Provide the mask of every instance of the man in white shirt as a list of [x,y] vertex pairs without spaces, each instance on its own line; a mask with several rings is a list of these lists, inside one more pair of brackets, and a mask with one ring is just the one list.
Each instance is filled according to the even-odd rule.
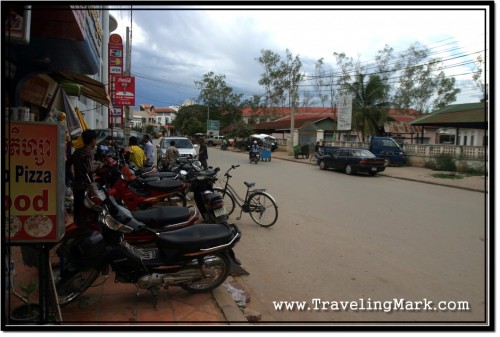
[[152,143],[148,134],[145,134],[143,137],[143,141],[145,145],[146,165],[146,166],[150,166],[154,165],[155,159],[154,147]]

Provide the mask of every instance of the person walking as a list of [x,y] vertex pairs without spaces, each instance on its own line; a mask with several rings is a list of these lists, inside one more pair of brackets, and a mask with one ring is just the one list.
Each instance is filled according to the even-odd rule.
[[204,142],[204,140],[202,137],[200,140],[200,147],[198,157],[198,159],[201,163],[205,171],[206,170],[208,169],[207,159],[208,161],[208,152],[207,147]]
[[146,166],[150,166],[154,165],[155,159],[154,147],[148,134],[145,134],[143,137],[143,141],[145,145],[146,165]]
[[132,135],[129,139],[129,147],[130,155],[129,162],[130,162],[134,163],[137,168],[141,168],[145,165],[146,161],[146,156],[144,152],[138,145],[138,141],[137,137],[133,136]]
[[97,134],[95,130],[91,129],[88,129],[82,132],[82,138],[84,145],[83,147],[76,149],[66,162],[66,172],[70,175],[70,179],[72,182],[74,201],[74,219],[76,221],[84,206],[85,190],[94,182],[93,175],[93,163],[94,159],[93,150],[95,148],[97,140]]

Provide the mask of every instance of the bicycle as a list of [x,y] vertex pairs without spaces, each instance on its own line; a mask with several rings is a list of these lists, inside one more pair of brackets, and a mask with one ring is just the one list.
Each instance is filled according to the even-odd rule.
[[278,216],[278,208],[275,199],[263,189],[250,189],[255,186],[255,182],[243,182],[247,187],[245,198],[241,198],[229,183],[229,180],[232,176],[228,173],[232,170],[240,166],[241,165],[232,165],[230,169],[224,173],[225,184],[224,188],[218,187],[214,187],[214,192],[222,195],[227,215],[229,217],[235,209],[236,203],[240,208],[240,214],[236,220],[240,220],[243,212],[249,213],[252,220],[262,227],[270,227],[276,223]]
[[323,154],[323,150],[321,148],[311,156],[310,157],[310,163],[314,165],[316,165],[317,164],[319,159]]

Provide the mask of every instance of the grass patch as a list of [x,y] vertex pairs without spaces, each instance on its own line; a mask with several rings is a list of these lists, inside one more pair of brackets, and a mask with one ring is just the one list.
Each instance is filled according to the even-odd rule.
[[462,179],[463,177],[463,175],[452,173],[436,173],[431,175],[436,178],[451,179]]

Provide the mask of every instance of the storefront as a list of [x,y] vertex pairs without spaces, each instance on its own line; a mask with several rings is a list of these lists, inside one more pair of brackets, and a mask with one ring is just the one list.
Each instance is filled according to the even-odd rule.
[[[4,152],[5,204],[4,230],[5,236],[4,249],[6,277],[6,289],[10,290],[4,307],[8,318],[12,313],[14,304],[25,301],[28,297],[42,308],[34,324],[58,321],[58,311],[53,302],[46,300],[54,294],[50,277],[49,250],[63,235],[66,224],[64,201],[64,163],[66,158],[68,142],[79,135],[86,126],[77,110],[78,103],[87,107],[89,126],[106,120],[110,101],[105,85],[95,78],[108,78],[104,70],[107,66],[102,58],[109,34],[108,12],[101,6],[39,5],[26,5],[3,2],[2,7],[2,19],[5,24],[5,35],[3,40],[4,60],[2,107],[4,113],[3,128],[6,147]],[[34,291],[28,294],[22,292],[33,284]]]

